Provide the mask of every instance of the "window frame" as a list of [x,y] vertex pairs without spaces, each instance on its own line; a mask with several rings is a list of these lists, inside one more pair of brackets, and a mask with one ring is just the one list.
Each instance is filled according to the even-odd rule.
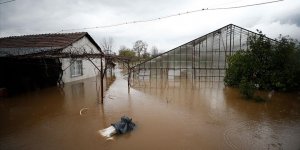
[[70,74],[71,78],[81,76],[83,75],[83,64],[82,60],[77,60],[79,59],[75,60],[74,59],[69,63],[72,63],[70,67]]

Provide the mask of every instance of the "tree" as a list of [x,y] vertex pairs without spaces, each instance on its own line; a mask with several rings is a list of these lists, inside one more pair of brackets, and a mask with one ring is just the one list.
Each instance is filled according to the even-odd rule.
[[278,39],[278,43],[274,46],[274,50],[272,62],[272,69],[275,71],[271,74],[271,78],[270,78],[272,85],[275,89],[286,90],[295,89],[299,89],[300,87],[300,44],[297,40],[290,38],[288,36],[282,37],[281,35]]
[[147,53],[147,49],[148,45],[147,43],[141,40],[139,40],[135,42],[133,46],[133,51],[135,51],[138,55],[139,58],[141,58],[141,54],[143,51],[143,54],[146,54]]
[[143,56],[142,54],[143,59],[147,60],[147,59],[151,58],[150,53],[146,52],[147,53],[143,53]]
[[131,59],[135,57],[136,53],[130,49],[125,46],[121,46],[119,50],[119,56],[130,58],[131,58]]
[[152,46],[151,51],[152,58],[153,57],[158,55],[158,48],[156,46]]
[[101,43],[100,41],[100,46],[102,50],[105,54],[112,54],[112,50],[114,42],[114,41],[112,37],[107,37],[109,38],[102,38]]
[[296,40],[292,39],[288,37],[284,37],[280,36],[276,41],[272,41],[265,37],[260,31],[260,35],[250,36],[249,38],[250,50],[241,50],[237,52],[233,55],[228,58],[228,66],[224,80],[226,85],[231,86],[239,87],[241,94],[249,98],[253,98],[254,90],[272,90],[287,91],[296,90],[300,89],[300,43]]

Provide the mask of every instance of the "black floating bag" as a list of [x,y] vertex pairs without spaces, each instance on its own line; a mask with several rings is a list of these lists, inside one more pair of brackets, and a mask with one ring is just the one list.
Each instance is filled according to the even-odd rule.
[[121,121],[117,122],[118,123],[111,124],[116,130],[118,134],[123,134],[127,132],[132,131],[135,126],[135,123],[132,122],[132,119],[126,116],[122,116],[124,117],[121,117]]

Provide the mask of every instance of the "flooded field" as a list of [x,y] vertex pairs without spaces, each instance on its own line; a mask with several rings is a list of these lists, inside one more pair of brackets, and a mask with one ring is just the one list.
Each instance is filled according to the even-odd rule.
[[[127,82],[117,69],[116,78],[106,93],[103,106],[100,102],[97,94],[99,83],[95,78],[69,84],[62,88],[54,87],[0,100],[0,149],[103,149],[120,149],[124,150],[141,149],[236,149],[300,149],[300,93],[288,94],[276,93],[265,103],[256,103],[252,101],[243,100],[237,90],[224,87],[222,83],[216,82],[199,82],[192,84],[184,81],[178,82],[168,82],[156,81],[152,83],[150,87],[142,83],[138,86],[133,87],[128,95]],[[124,115],[132,117],[137,126],[133,132],[125,135],[115,136],[113,140],[107,140],[100,135],[98,131],[119,120]]]

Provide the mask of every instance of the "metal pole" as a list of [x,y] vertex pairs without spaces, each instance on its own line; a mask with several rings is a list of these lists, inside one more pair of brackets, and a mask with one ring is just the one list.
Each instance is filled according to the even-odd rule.
[[188,62],[187,64],[188,60],[187,61],[188,56],[187,58],[188,52],[188,44],[185,45],[186,49],[185,47],[186,53],[185,52],[186,56],[185,64],[186,70],[186,79],[187,81],[188,71]]
[[130,93],[130,78],[131,72],[129,64],[129,62],[127,62],[127,65],[128,69],[127,67],[128,73],[128,93]]
[[234,45],[235,41],[234,43],[235,39],[234,41],[235,33],[235,27],[233,25],[231,30],[232,32],[232,52],[234,52]]
[[207,46],[208,42],[207,41],[208,39],[206,34],[206,38],[205,43],[206,41],[205,47],[206,45],[205,52],[205,73],[206,71],[205,78],[205,82],[206,80],[208,75],[206,74],[208,74],[207,71],[207,67],[208,63],[207,65],[208,61],[208,57],[207,54],[208,48]]
[[242,32],[243,32],[241,28],[240,31],[240,51],[242,48],[242,43],[241,45],[242,37]]
[[219,81],[221,81],[220,76],[221,76],[220,73],[220,59],[221,55],[220,57],[221,51],[221,44],[220,46],[221,42],[221,31],[219,34],[219,52],[218,61],[218,65],[219,79],[218,77]]
[[93,64],[91,65],[95,65],[94,66],[100,73],[100,78],[101,92],[101,102],[103,105],[103,76],[102,72],[103,72],[102,57],[100,59],[101,63],[101,67],[99,71],[99,69],[95,63],[89,58],[86,58]]
[[231,53],[232,49],[231,51],[232,38],[232,26],[230,24],[230,37],[229,42],[230,40],[229,47],[229,56],[231,56]]
[[195,52],[196,54],[195,49],[195,47],[196,45],[194,40],[193,44],[192,57],[192,83],[194,81],[195,75],[195,63],[194,65],[195,61]]
[[103,87],[103,78],[104,80],[103,75],[103,67],[102,56],[101,59],[101,63],[100,74],[100,78],[101,92],[101,104],[103,104],[103,92],[104,94]]
[[195,63],[194,65],[195,61],[195,52],[196,54],[195,50],[196,51],[195,47],[196,45],[194,40],[193,42],[192,57],[192,89],[194,86],[195,78],[194,80],[195,76]]

